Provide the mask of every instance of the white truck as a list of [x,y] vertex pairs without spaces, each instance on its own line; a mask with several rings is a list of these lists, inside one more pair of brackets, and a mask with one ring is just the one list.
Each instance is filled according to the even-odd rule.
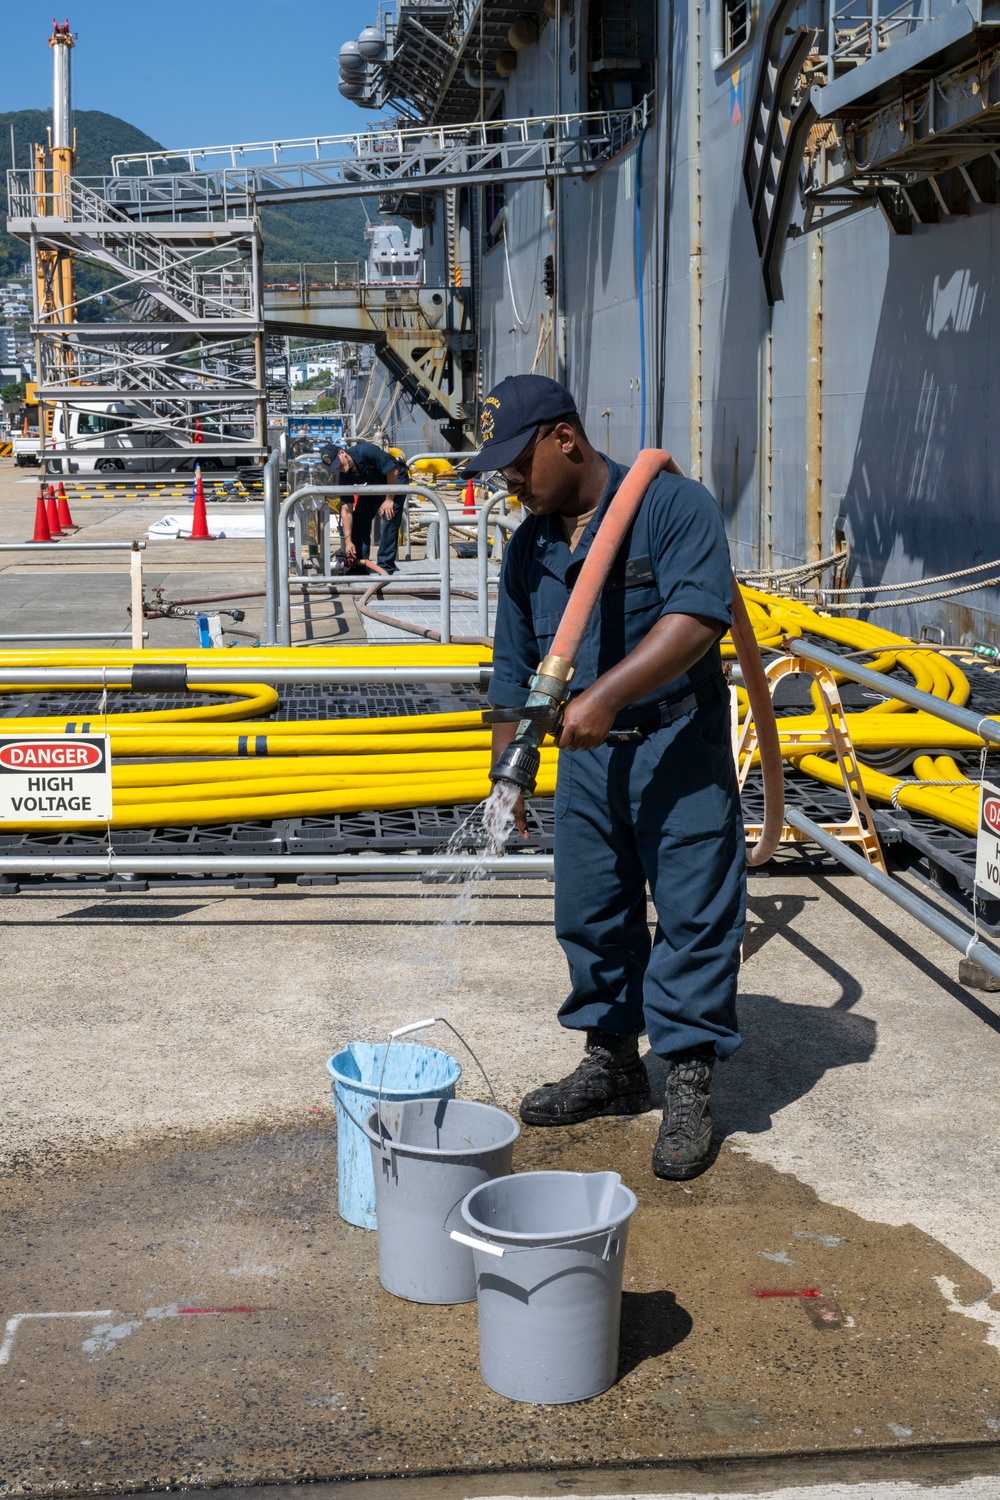
[[26,434],[22,429],[15,429],[11,436],[12,450],[16,466],[37,466],[40,461],[40,446],[38,428],[30,428]]
[[[155,415],[140,405],[123,402],[105,402],[67,408],[56,406],[53,413],[51,435],[45,446],[54,450],[70,449],[71,453],[45,458],[46,471],[51,474],[92,474],[96,472],[155,472],[180,469],[193,470],[197,463],[206,472],[240,468],[246,460],[230,454],[212,454],[212,447],[226,441],[228,436],[213,417],[200,418],[200,428],[203,439],[198,456],[177,454],[172,432],[159,425]],[[162,455],[134,451],[152,449],[162,450]]]

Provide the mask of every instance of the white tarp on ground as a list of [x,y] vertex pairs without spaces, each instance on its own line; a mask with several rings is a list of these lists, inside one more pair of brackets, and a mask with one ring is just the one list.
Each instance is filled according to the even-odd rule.
[[[235,514],[227,507],[225,516],[217,515],[208,510],[208,528],[212,537],[233,538],[264,538],[264,517],[262,512],[241,515]],[[190,533],[192,524],[192,511],[182,515],[171,514],[164,517],[149,527],[147,534],[149,540],[171,540]]]

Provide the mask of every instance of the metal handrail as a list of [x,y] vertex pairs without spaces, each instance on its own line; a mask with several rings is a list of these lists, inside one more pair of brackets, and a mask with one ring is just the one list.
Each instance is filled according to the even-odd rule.
[[[490,498],[480,507],[477,525],[477,582],[478,628],[479,635],[484,639],[489,638],[488,563],[488,530],[489,518],[493,508],[509,497],[505,494],[499,494]],[[520,521],[511,521],[506,515],[495,518],[494,524],[513,533]]]
[[264,646],[273,646],[277,644],[278,600],[279,588],[279,553],[277,541],[279,528],[280,508],[279,468],[280,456],[276,449],[270,455],[263,469],[264,546],[265,554],[265,577]]
[[571,141],[571,126],[599,124],[611,138],[627,119],[637,134],[648,115],[648,104],[646,100],[628,109],[530,116],[502,121],[475,121],[453,125],[409,125],[402,127],[390,120],[360,132],[323,135],[287,140],[239,143],[116,154],[110,160],[114,176],[128,176],[127,168],[140,164],[148,176],[153,174],[154,164],[185,161],[192,172],[199,170],[197,164],[211,158],[228,157],[233,168],[242,167],[247,155],[264,154],[277,166],[286,152],[296,153],[300,159],[309,150],[321,162],[320,148],[343,147],[358,156],[400,152],[416,145],[441,152],[454,143],[494,145],[499,128],[508,141],[528,141],[537,136],[555,144],[561,129]]
[[1000,979],[1000,956],[975,934],[954,921],[908,888],[884,873],[864,857],[821,827],[795,807],[786,807],[785,816],[787,823],[841,862],[853,873],[858,875],[956,949],[995,977]]
[[8,543],[0,543],[0,553],[27,552],[128,551],[130,555],[130,571],[131,621],[129,631],[107,632],[42,632],[1,635],[0,640],[10,641],[33,640],[60,641],[78,639],[117,639],[126,634],[131,634],[132,649],[142,650],[144,640],[149,634],[143,630],[144,612],[142,569],[142,554],[146,549],[146,541],[136,539],[131,541],[64,541]]
[[791,654],[839,673],[875,690],[881,697],[895,698],[976,735],[993,745],[1000,745],[1000,720],[978,714],[871,670],[835,653],[798,638],[785,641],[786,648]]
[[0,873],[40,875],[62,873],[112,875],[117,871],[145,874],[168,872],[202,874],[265,874],[324,873],[350,877],[358,875],[390,878],[426,874],[432,876],[499,876],[516,879],[522,876],[553,876],[553,855],[512,852],[502,856],[422,854],[366,856],[361,854],[333,855],[300,855],[289,853],[253,855],[236,852],[230,855],[142,855],[123,851],[104,854],[82,854],[38,855],[33,853],[0,855]]
[[[254,207],[268,201],[298,201],[316,197],[357,196],[382,189],[390,191],[416,181],[424,192],[489,181],[499,173],[509,181],[588,174],[638,136],[649,120],[650,98],[627,110],[525,117],[511,122],[475,121],[456,126],[388,126],[348,136],[310,139],[342,153],[326,161],[316,152],[311,158],[288,161],[281,142],[145,153],[114,159],[114,175],[87,179],[86,190],[138,222],[166,216],[211,220],[220,208],[227,219],[253,215]],[[16,233],[24,230],[36,199],[30,169],[12,187],[10,222]],[[241,166],[247,155],[270,150],[271,162]],[[199,169],[196,163],[210,157],[220,159]],[[166,162],[175,170],[156,171]]]
[[[290,580],[287,562],[287,537],[289,516],[295,505],[304,499],[315,496],[328,500],[333,497],[348,501],[356,495],[404,496],[417,494],[437,507],[444,540],[449,536],[451,520],[443,500],[427,487],[413,484],[386,485],[303,486],[287,497],[280,509],[276,537],[276,548],[278,559],[280,645],[291,646]],[[440,548],[441,644],[449,644],[451,639],[450,550],[446,543]]]
[[0,543],[0,552],[17,551],[33,552],[44,551],[56,551],[63,553],[70,551],[104,551],[117,550],[142,551],[146,549],[147,543],[141,540],[132,541],[64,541],[45,543],[26,542],[22,543]]
[[[407,666],[380,666],[377,652],[372,652],[373,662],[364,667],[310,665],[301,667],[273,661],[263,654],[249,666],[226,665],[230,653],[213,653],[223,658],[218,666],[191,666],[182,661],[155,662],[151,665],[176,668],[177,687],[206,686],[216,683],[236,684],[285,683],[336,686],[370,686],[378,684],[415,683],[426,685],[462,684],[476,686],[484,692],[494,670],[489,662],[467,665]],[[141,685],[133,681],[133,672],[143,670],[140,662],[123,665],[95,665],[80,667],[44,666],[0,666],[0,684],[7,686],[43,685],[99,688],[103,686],[131,688]],[[272,731],[280,734],[281,724],[275,720]],[[142,684],[142,691],[148,691],[148,684]]]

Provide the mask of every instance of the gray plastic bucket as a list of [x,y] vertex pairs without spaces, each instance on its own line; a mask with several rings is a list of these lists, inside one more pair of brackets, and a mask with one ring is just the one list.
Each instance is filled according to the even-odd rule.
[[474,1188],[511,1172],[513,1145],[521,1130],[517,1121],[503,1110],[488,1104],[453,1100],[416,1100],[393,1104],[382,1099],[382,1134],[376,1109],[363,1124],[370,1143],[375,1186],[380,1283],[391,1294],[419,1303],[448,1304],[473,1301],[477,1294],[473,1253],[467,1245],[450,1240],[450,1231],[462,1228],[461,1208],[463,1200]]
[[560,1404],[594,1397],[614,1384],[617,1368],[623,1266],[629,1222],[638,1200],[616,1173],[578,1173],[553,1171],[518,1174],[489,1182],[471,1191],[460,1208],[469,1233],[462,1241],[473,1246],[477,1280],[481,1375],[488,1387],[511,1399],[540,1404]]
[[363,1124],[380,1092],[384,1102],[398,1102],[416,1098],[452,1098],[462,1070],[457,1060],[447,1052],[420,1044],[394,1045],[351,1042],[346,1049],[329,1057],[326,1066],[332,1080],[337,1119],[338,1207],[339,1216],[355,1226],[371,1229],[376,1227],[375,1189],[369,1145],[363,1133]]

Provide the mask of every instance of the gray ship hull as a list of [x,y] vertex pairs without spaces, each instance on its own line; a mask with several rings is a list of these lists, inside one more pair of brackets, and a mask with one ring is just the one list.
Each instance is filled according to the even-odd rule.
[[[757,128],[752,95],[767,39],[761,16],[754,17],[749,40],[719,67],[711,14],[696,5],[658,0],[653,114],[647,132],[589,177],[508,185],[500,230],[482,189],[463,194],[465,223],[459,257],[477,296],[481,395],[505,375],[532,369],[561,377],[574,392],[593,440],[624,461],[644,442],[668,447],[686,470],[705,481],[724,511],[737,567],[778,569],[833,553],[837,534],[847,537],[852,585],[893,583],[948,573],[999,556],[997,442],[1000,345],[992,318],[992,290],[1000,268],[997,207],[967,196],[959,209],[895,233],[877,200],[825,227],[801,234],[801,191],[790,191],[792,232],[780,263],[781,298],[770,306],[744,178],[746,133]],[[558,48],[555,20],[544,24],[537,45],[518,54],[516,69],[493,104],[506,118],[595,107],[582,41],[572,48],[573,8],[564,4]],[[874,611],[869,618],[909,634],[940,625],[949,639],[996,637],[998,590],[990,586],[950,599]],[[428,256],[445,253],[444,202],[438,198],[437,220],[424,237]],[[434,447],[434,424],[421,420],[400,437]],[[544,292],[544,262],[555,256],[555,297]],[[807,12],[789,8],[789,34]],[[809,141],[823,140],[820,121]]]

